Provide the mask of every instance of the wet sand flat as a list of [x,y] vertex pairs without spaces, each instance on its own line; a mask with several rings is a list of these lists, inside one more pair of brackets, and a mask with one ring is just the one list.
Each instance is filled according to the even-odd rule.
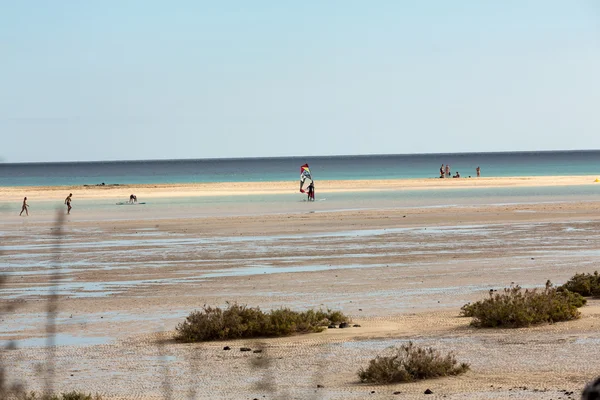
[[[49,280],[60,252],[59,310],[57,318],[56,387],[64,391],[75,389],[101,393],[108,398],[161,398],[167,381],[175,398],[187,398],[191,389],[201,398],[229,399],[234,398],[398,398],[391,393],[401,390],[403,398],[419,398],[427,387],[434,391],[434,397],[461,398],[557,398],[563,390],[578,390],[595,375],[600,346],[600,302],[593,300],[583,310],[582,320],[519,330],[474,330],[467,319],[457,317],[461,305],[515,282],[525,287],[542,287],[548,278],[559,285],[575,273],[596,270],[600,237],[600,202],[576,201],[567,203],[369,210],[175,218],[158,214],[156,219],[80,220],[76,214],[67,219],[59,242],[52,222],[31,219],[3,220],[1,269],[9,276],[2,293],[2,303],[16,303],[17,311],[3,317],[0,341],[16,341],[17,349],[5,352],[11,379],[26,379],[34,389],[43,384],[34,367],[45,360],[44,338]],[[296,309],[327,307],[344,311],[362,326],[288,338],[189,345],[160,341],[161,337],[171,338],[174,328],[189,312],[206,304],[224,306],[229,300],[269,309],[286,306]],[[355,371],[387,347],[410,340],[457,353],[459,360],[472,363],[472,370],[463,376],[388,387],[358,385]],[[262,355],[239,353],[239,346],[264,347]],[[259,357],[268,358],[269,363],[251,361]],[[221,350],[227,344],[234,349],[228,352]]]

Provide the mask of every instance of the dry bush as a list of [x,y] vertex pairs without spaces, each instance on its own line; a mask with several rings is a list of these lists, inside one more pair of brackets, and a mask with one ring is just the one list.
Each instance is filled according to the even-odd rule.
[[349,321],[350,320],[339,311],[320,311],[311,310],[300,312],[293,311],[287,308],[278,309],[265,313],[259,307],[254,308],[228,302],[226,310],[216,307],[204,306],[202,310],[192,312],[185,321],[177,326],[176,339],[183,342],[194,342],[216,340],[263,337],[275,337],[286,336],[298,333],[320,332],[329,324]]
[[378,356],[370,361],[367,368],[362,368],[358,371],[358,375],[361,381],[366,383],[385,384],[408,382],[445,376],[456,375],[461,374],[469,370],[469,365],[465,363],[459,364],[452,353],[443,356],[440,352],[432,348],[421,348],[411,342],[398,348],[392,348],[392,354],[388,356]]
[[548,281],[544,290],[523,290],[519,285],[504,289],[501,293],[490,293],[489,298],[473,303],[468,303],[461,308],[461,316],[473,318],[472,325],[476,327],[507,327],[511,328],[522,327],[544,323],[551,323],[576,319],[580,318],[580,312],[576,309],[585,305],[586,301],[581,295],[562,289],[557,289]]
[[567,290],[587,297],[589,296],[600,297],[600,276],[597,270],[592,274],[575,274],[572,278],[558,289]]
[[15,392],[10,394],[5,397],[1,397],[2,399],[19,400],[102,400],[102,397],[98,395],[87,394],[82,392],[73,391],[67,393],[48,395],[39,395],[34,392],[25,393],[27,392]]

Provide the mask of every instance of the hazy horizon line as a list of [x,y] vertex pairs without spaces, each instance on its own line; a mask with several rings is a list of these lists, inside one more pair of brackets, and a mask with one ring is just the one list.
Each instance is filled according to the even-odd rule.
[[131,163],[154,162],[191,161],[229,161],[252,160],[269,160],[303,158],[311,158],[315,159],[326,158],[358,158],[381,157],[408,156],[456,156],[480,154],[485,155],[512,154],[541,153],[586,153],[600,151],[600,149],[572,149],[570,150],[529,150],[507,151],[489,151],[479,152],[475,151],[471,152],[425,153],[385,153],[351,154],[317,155],[308,156],[304,155],[276,156],[236,157],[215,157],[193,158],[175,158],[153,159],[139,159],[117,160],[113,159],[105,160],[81,160],[59,161],[34,161],[6,162],[0,161],[0,164],[9,165],[57,164],[88,163]]

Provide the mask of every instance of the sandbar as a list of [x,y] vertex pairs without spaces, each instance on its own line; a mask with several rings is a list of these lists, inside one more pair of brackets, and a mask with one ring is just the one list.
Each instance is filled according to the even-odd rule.
[[[156,184],[108,184],[102,187],[95,184],[87,186],[22,186],[0,187],[0,202],[14,201],[25,196],[31,199],[40,200],[64,199],[69,192],[73,192],[76,198],[87,199],[104,199],[113,198],[128,199],[130,194],[134,193],[141,199],[172,197],[217,196],[227,196],[261,194],[276,194],[293,193],[299,190],[298,182],[292,180],[283,182],[228,182],[206,183]],[[598,184],[595,176],[530,176],[526,177],[455,178],[441,179],[437,178],[421,179],[355,180],[316,181],[317,192],[335,193],[346,192],[409,190],[434,190],[458,188],[540,187],[555,186],[577,186]]]

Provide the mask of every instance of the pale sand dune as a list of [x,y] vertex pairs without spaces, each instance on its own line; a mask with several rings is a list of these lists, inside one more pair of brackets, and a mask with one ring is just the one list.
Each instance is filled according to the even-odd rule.
[[[0,201],[13,201],[26,195],[29,199],[44,200],[64,199],[69,192],[73,192],[76,198],[87,199],[96,199],[117,198],[128,199],[130,194],[134,193],[141,199],[147,199],[165,197],[242,195],[261,194],[276,194],[293,193],[299,191],[299,185],[295,180],[283,182],[236,182],[214,183],[168,184],[103,186],[94,186],[0,187]],[[319,193],[328,192],[332,193],[339,192],[376,191],[381,190],[411,190],[455,188],[474,188],[564,186],[569,185],[595,185],[596,176],[542,176],[535,177],[470,178],[450,179],[440,179],[436,178],[424,179],[357,180],[337,181],[316,181]]]

